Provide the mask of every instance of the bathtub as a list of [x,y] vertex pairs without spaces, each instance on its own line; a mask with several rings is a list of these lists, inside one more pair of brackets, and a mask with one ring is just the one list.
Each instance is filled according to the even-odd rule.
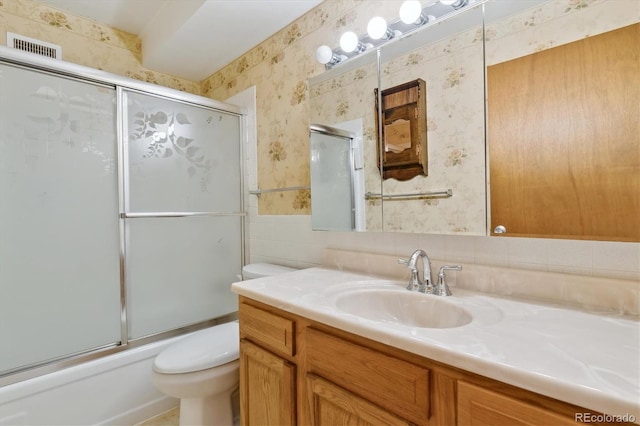
[[0,426],[43,425],[133,425],[179,405],[179,400],[165,396],[156,390],[151,380],[152,363],[155,356],[168,345],[185,336],[178,336],[126,350],[58,371],[0,388]]

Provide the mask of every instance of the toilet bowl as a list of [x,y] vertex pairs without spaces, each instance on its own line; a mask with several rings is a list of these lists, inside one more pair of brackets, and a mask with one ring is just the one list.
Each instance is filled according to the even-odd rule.
[[[232,407],[232,395],[238,387],[239,377],[239,325],[236,320],[193,333],[171,345],[161,352],[154,360],[152,375],[153,384],[164,394],[180,399],[180,425],[234,425],[234,413]],[[293,271],[294,269],[276,265],[262,263],[243,266],[242,276],[244,280],[263,277]]]

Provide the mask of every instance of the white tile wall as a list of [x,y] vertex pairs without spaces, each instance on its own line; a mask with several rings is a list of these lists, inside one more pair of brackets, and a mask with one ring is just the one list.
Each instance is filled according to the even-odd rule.
[[301,268],[320,265],[322,251],[325,247],[391,254],[401,257],[407,257],[417,248],[423,248],[431,257],[452,263],[461,262],[535,270],[636,280],[640,281],[640,244],[590,241],[493,237],[476,237],[396,233],[347,233],[311,231],[310,216],[259,216],[251,214],[249,218],[250,228],[249,261],[254,262],[267,262]]
[[227,100],[249,109],[249,134],[246,140],[245,159],[245,187],[247,212],[247,262],[266,262],[301,268],[316,266],[321,263],[321,256],[323,248],[336,248],[390,254],[400,257],[407,257],[417,248],[422,248],[433,258],[453,263],[460,262],[593,276],[640,280],[640,243],[632,243],[547,239],[463,236],[368,232],[363,233],[312,231],[310,216],[267,216],[258,214],[256,195],[248,195],[248,191],[257,189],[257,165],[255,121],[255,88],[251,88]]

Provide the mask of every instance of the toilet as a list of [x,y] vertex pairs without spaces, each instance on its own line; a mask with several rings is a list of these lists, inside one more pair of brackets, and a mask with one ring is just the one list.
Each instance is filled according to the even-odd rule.
[[[232,406],[232,395],[238,387],[239,377],[239,325],[237,320],[201,330],[193,333],[167,347],[154,360],[152,375],[153,384],[164,394],[180,399],[180,425],[232,425],[235,421]],[[277,265],[262,263],[244,265],[242,272],[243,280],[265,277],[294,271],[294,269]]]

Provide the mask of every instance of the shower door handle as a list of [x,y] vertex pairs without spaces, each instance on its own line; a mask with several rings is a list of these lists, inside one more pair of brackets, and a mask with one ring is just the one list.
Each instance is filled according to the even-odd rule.
[[155,213],[120,213],[120,218],[125,219],[148,218],[172,218],[187,217],[210,216],[245,216],[248,214],[245,212],[157,212]]

